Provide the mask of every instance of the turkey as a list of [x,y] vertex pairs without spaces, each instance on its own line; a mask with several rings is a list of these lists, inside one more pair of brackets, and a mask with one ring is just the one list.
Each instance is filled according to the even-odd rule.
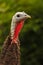
[[24,22],[27,18],[31,18],[32,17],[24,12],[19,12],[15,13],[15,14],[12,18],[11,26],[9,35],[7,37],[3,45],[2,50],[0,56],[0,65],[20,65],[20,42],[18,37],[21,30],[24,24]]

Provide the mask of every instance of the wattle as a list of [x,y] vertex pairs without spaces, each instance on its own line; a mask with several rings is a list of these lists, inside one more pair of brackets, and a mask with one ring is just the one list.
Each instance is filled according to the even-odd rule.
[[18,23],[15,29],[14,34],[13,40],[17,40],[19,34],[22,28],[23,27],[24,21],[22,21]]

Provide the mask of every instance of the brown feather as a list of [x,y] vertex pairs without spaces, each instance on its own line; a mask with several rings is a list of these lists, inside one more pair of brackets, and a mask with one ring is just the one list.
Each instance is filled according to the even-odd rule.
[[4,43],[1,54],[0,59],[0,65],[20,65],[20,45],[19,40],[17,44],[16,43],[12,43],[11,40],[11,39],[10,35],[9,35]]

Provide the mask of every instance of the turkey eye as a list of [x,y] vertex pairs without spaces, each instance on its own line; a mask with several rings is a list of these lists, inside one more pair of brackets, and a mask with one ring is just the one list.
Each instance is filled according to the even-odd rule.
[[20,15],[17,15],[17,17],[20,17]]

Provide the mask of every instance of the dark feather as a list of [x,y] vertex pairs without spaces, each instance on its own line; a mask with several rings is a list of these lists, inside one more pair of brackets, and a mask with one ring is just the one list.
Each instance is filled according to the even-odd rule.
[[0,61],[0,65],[20,65],[20,45],[19,40],[17,44],[16,43],[12,43],[10,35],[9,35],[5,41],[1,52]]

